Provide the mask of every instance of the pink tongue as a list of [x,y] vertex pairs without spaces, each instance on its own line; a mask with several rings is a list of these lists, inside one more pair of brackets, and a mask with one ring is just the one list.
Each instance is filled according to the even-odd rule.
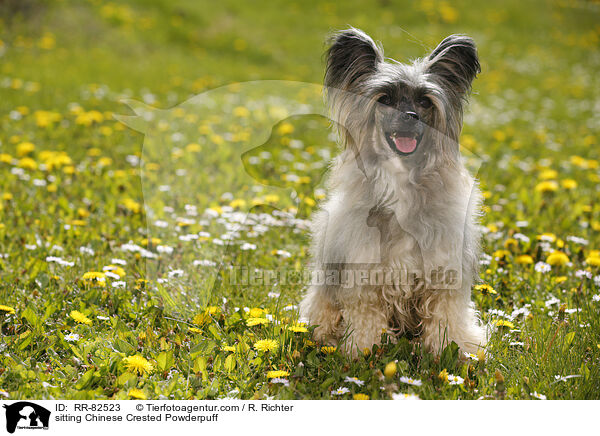
[[394,137],[393,139],[396,147],[400,152],[405,153],[410,153],[414,151],[416,147],[417,142],[415,138],[407,137]]

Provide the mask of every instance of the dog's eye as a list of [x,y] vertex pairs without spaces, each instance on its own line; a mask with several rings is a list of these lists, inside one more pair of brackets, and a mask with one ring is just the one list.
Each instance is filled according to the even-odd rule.
[[389,95],[385,94],[378,99],[378,103],[385,105],[390,105],[391,103],[391,98]]
[[426,108],[426,109],[431,107],[432,105],[432,104],[431,100],[427,97],[421,97],[418,101],[418,103],[421,107]]

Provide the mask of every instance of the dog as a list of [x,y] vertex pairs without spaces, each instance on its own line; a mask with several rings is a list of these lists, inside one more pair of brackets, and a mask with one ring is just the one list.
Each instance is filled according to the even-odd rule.
[[[402,335],[418,337],[425,350],[438,354],[453,340],[464,353],[473,353],[486,344],[487,335],[471,300],[471,287],[478,273],[480,193],[477,183],[464,167],[458,143],[462,125],[463,108],[480,67],[476,45],[469,36],[449,35],[427,56],[405,64],[384,57],[382,47],[361,30],[350,28],[333,34],[328,51],[324,87],[330,117],[337,129],[342,151],[333,161],[327,183],[328,196],[311,219],[311,259],[312,280],[300,305],[300,316],[315,327],[313,334],[317,342],[340,346],[353,356],[380,343],[384,331],[392,340]],[[373,272],[384,280],[372,280]]]

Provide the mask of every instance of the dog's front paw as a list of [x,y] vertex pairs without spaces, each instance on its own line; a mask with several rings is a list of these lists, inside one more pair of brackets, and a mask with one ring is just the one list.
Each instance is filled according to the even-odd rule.
[[342,322],[342,316],[341,312],[336,312],[338,313],[333,313],[333,316],[327,319],[322,319],[323,324],[317,325],[313,333],[313,338],[317,343],[333,346],[337,345],[338,340],[340,335],[339,334],[340,326]]

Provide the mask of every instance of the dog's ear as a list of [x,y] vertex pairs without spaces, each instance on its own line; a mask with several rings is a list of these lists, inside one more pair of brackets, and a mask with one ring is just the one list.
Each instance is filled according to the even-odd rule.
[[438,46],[428,57],[429,64],[427,68],[427,72],[436,76],[440,79],[446,87],[451,89],[461,97],[465,97],[470,91],[472,82],[478,73],[481,71],[476,46],[472,38],[464,35],[450,35],[441,42]]
[[349,29],[337,32],[330,38],[331,45],[327,52],[327,65],[325,77],[325,86],[347,90],[359,84],[367,77],[375,72],[378,64],[383,61],[383,49],[374,42],[369,36],[359,29],[349,28]]

